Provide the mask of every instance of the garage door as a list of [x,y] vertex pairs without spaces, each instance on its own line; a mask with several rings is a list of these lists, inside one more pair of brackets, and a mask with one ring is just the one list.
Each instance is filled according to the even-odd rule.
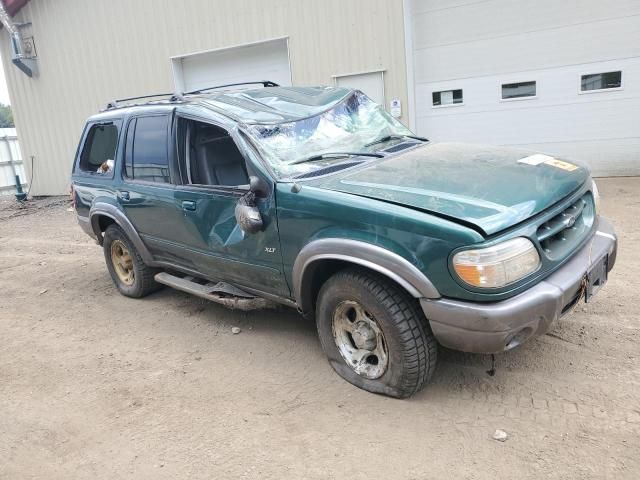
[[288,42],[285,38],[214,50],[175,57],[171,59],[172,63],[176,91],[186,92],[209,87],[217,85],[253,81],[271,80],[281,85],[287,86],[291,85],[291,74],[288,51]]
[[[535,150],[587,163],[596,175],[640,175],[640,58],[636,47],[640,42],[640,5],[631,13],[616,4],[605,20],[598,8],[582,8],[580,22],[575,19],[576,11],[570,2],[543,0],[538,2],[490,0],[485,2],[455,1],[455,7],[441,0],[409,0],[405,20],[411,33],[408,44],[409,61],[412,61],[415,127],[418,133],[436,141],[455,141],[505,145]],[[586,0],[587,4],[599,5],[595,0]]]
[[334,75],[334,81],[337,86],[356,89],[361,91],[376,103],[384,107],[385,106],[384,89],[384,82],[383,71],[376,71],[372,72],[342,75]]

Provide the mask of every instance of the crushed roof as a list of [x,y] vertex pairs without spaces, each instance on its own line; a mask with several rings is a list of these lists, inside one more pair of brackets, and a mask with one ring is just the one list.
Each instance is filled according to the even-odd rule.
[[319,86],[317,87],[274,87],[206,93],[188,97],[188,100],[213,109],[244,123],[262,124],[267,123],[283,123],[297,120],[317,115],[327,110],[354,91],[348,88],[337,87]]
[[250,124],[278,124],[296,121],[318,115],[330,109],[353,93],[353,89],[341,87],[314,86],[312,87],[272,87],[237,90],[223,90],[150,101],[143,103],[119,103],[115,106],[110,106],[90,118],[94,120],[107,119],[142,110],[152,111],[180,106],[193,106],[218,113],[239,123]]

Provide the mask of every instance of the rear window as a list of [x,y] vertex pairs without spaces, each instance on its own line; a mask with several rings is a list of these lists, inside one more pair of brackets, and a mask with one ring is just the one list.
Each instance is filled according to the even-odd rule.
[[131,179],[163,183],[170,183],[168,147],[168,135],[169,117],[165,115],[155,115],[157,116],[139,117],[130,122],[127,133],[125,161],[125,175]]
[[79,169],[84,172],[102,174],[110,174],[113,170],[114,161],[116,153],[118,137],[118,127],[111,122],[106,124],[96,124],[91,126],[87,135],[80,158]]

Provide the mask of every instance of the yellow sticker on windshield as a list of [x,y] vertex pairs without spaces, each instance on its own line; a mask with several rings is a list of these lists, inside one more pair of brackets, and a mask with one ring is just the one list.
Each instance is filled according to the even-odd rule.
[[550,159],[545,161],[544,163],[548,165],[554,166],[561,169],[568,171],[573,171],[579,168],[579,167],[571,163],[560,160],[553,158]]

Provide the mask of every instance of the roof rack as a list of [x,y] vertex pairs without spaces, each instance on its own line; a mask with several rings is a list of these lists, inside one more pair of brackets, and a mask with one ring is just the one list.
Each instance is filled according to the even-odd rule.
[[121,102],[128,102],[128,101],[144,99],[160,97],[170,97],[168,101],[174,101],[179,98],[173,93],[162,93],[160,94],[156,94],[140,96],[117,99],[112,101],[107,104],[106,109],[107,110],[123,106],[118,104]]
[[276,87],[281,86],[273,81],[266,80],[261,81],[241,82],[236,83],[226,84],[209,87],[188,92],[185,92],[184,95],[189,95],[196,94],[215,89],[222,88],[237,86],[247,85],[262,84],[265,88],[270,87]]
[[[105,110],[108,110],[122,107],[126,105],[120,105],[121,102],[128,102],[134,100],[138,100],[161,97],[169,97],[168,102],[175,102],[183,100],[185,95],[192,95],[202,93],[214,89],[246,85],[262,84],[265,87],[277,87],[280,85],[270,80],[262,80],[264,81],[242,82],[234,83],[214,86],[187,92],[183,94],[169,93],[154,94],[117,99],[108,103]],[[138,104],[129,104],[128,106],[140,105]]]

